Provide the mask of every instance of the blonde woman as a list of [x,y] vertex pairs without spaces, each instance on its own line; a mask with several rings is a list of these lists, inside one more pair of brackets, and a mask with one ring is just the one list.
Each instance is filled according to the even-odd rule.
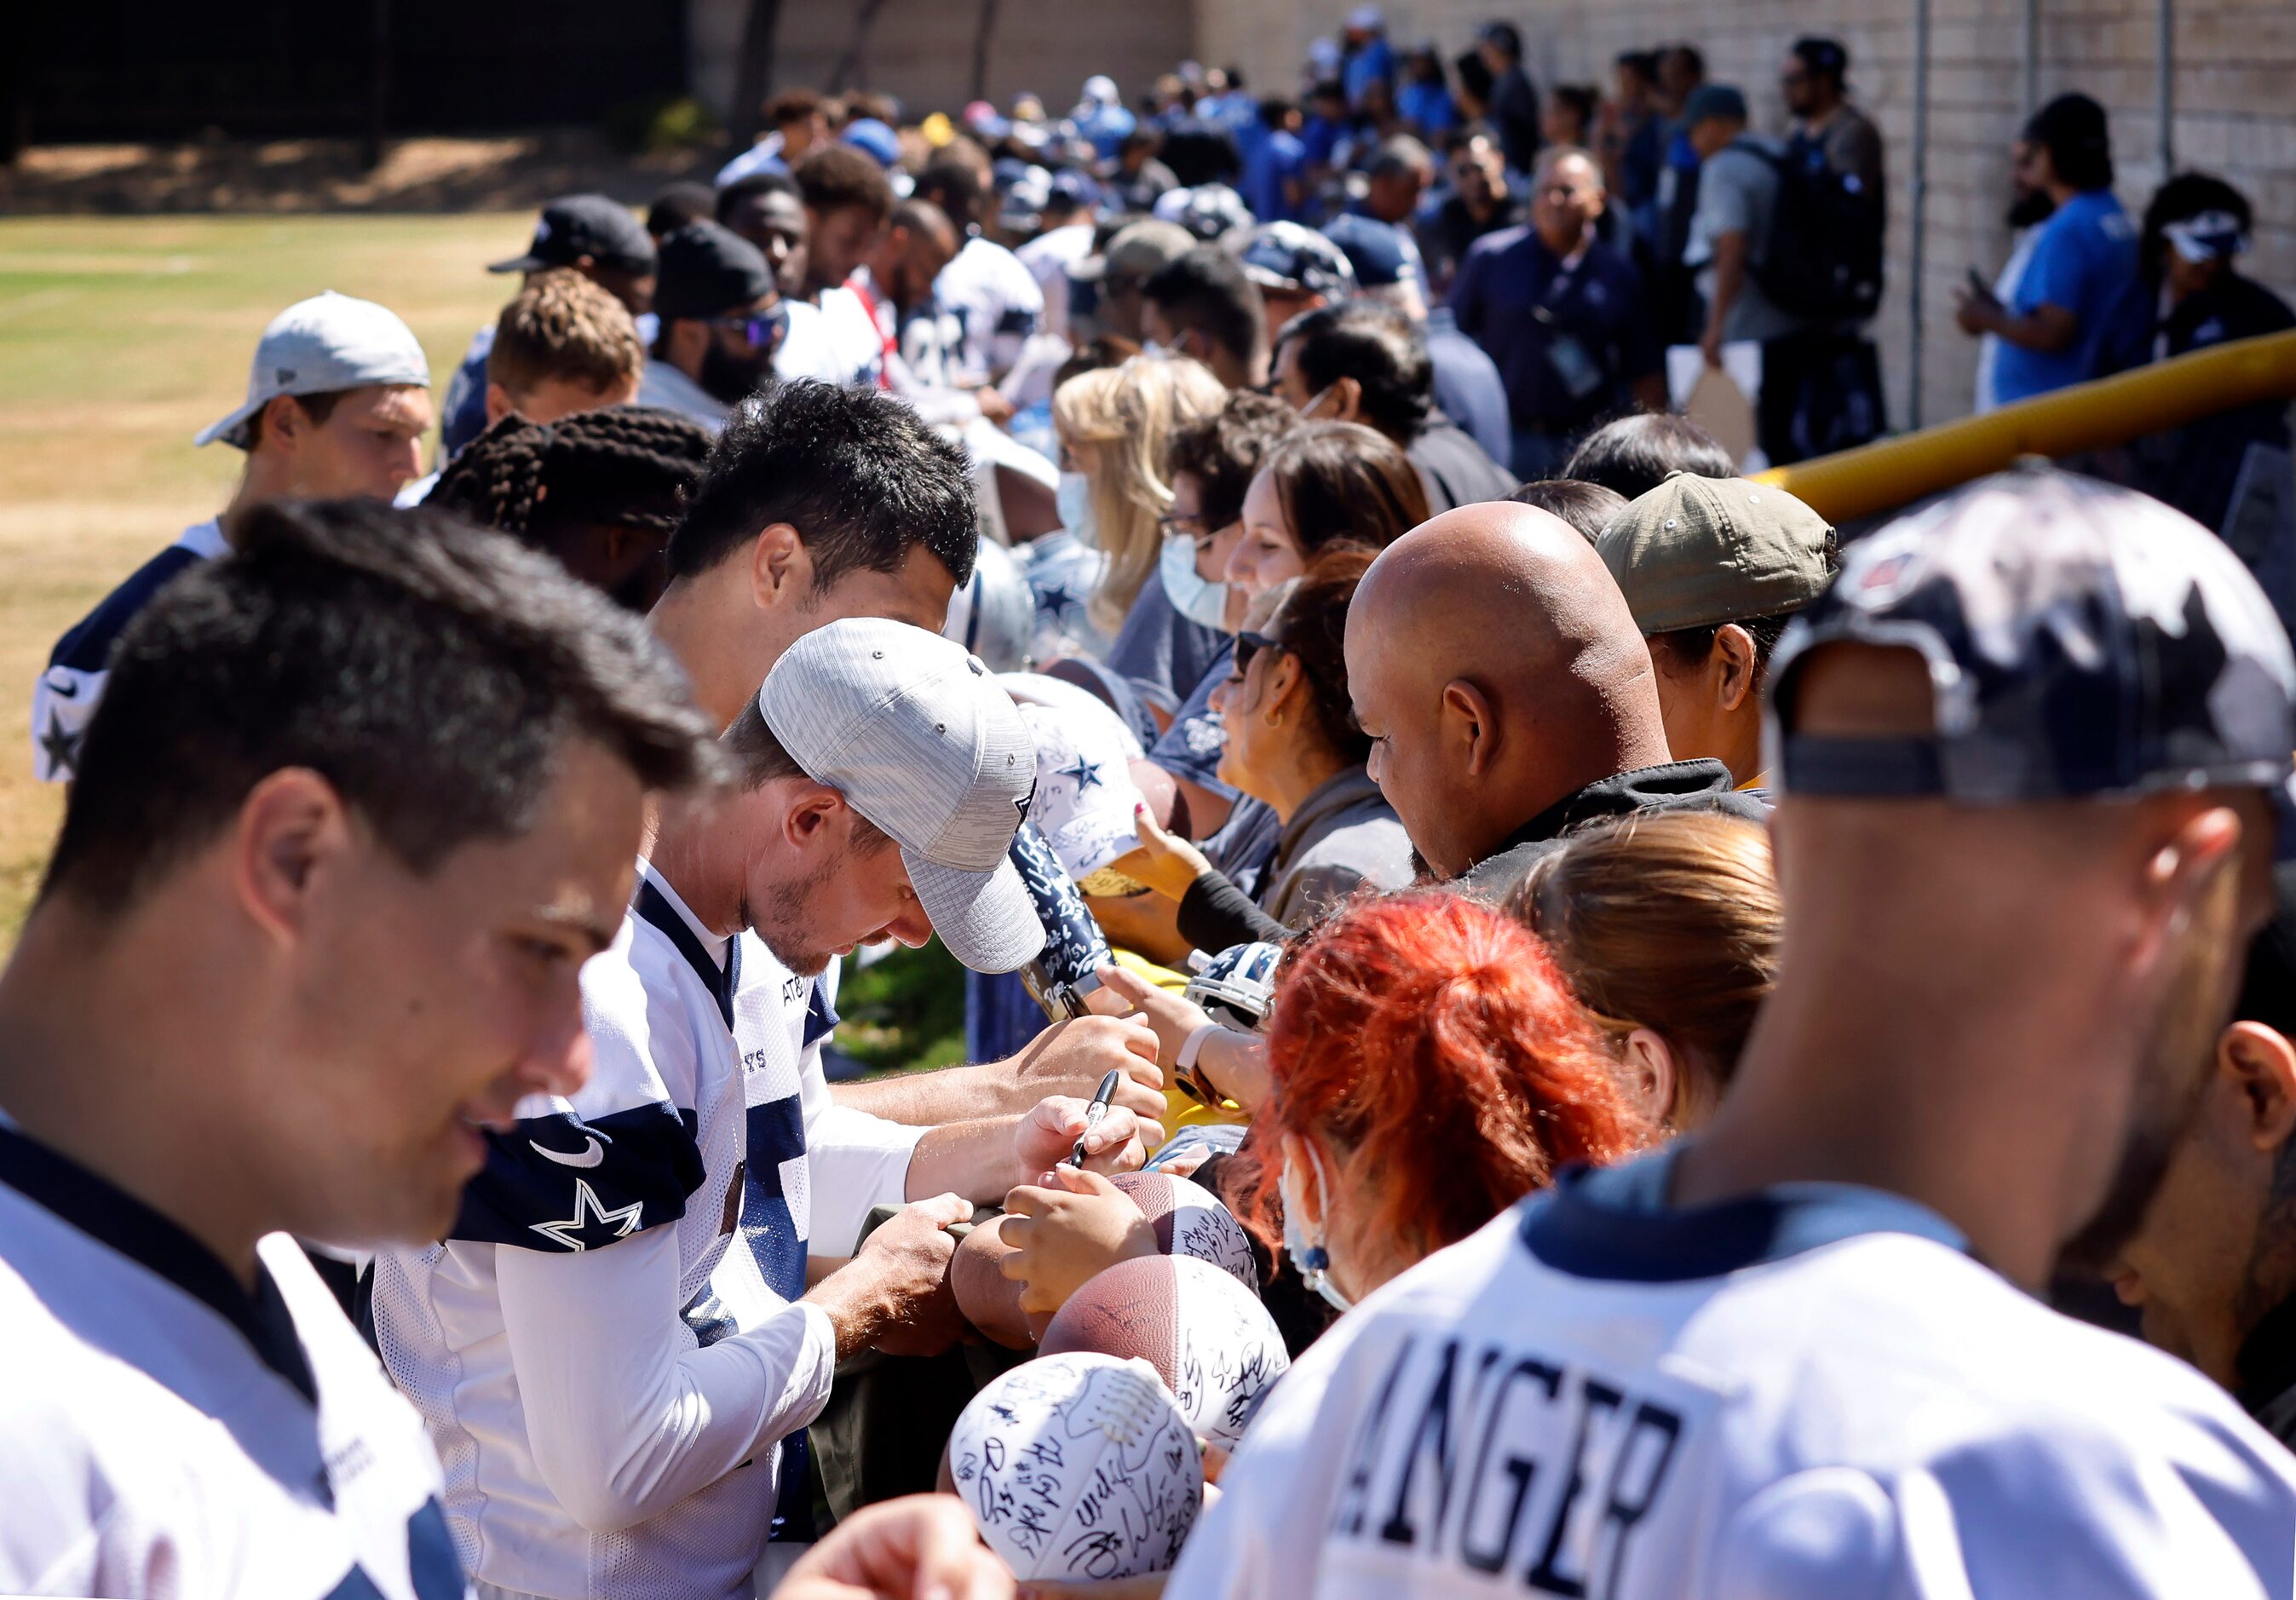
[[[1143,592],[1153,589],[1165,616],[1172,614],[1155,576],[1163,541],[1160,523],[1173,500],[1164,467],[1168,440],[1175,429],[1218,413],[1227,393],[1204,365],[1185,357],[1143,357],[1116,367],[1082,373],[1062,385],[1054,398],[1053,414],[1062,455],[1062,518],[1079,542],[1102,551],[1107,562],[1086,604],[1091,621],[1106,632],[1120,634]],[[1170,652],[1160,650],[1165,670],[1144,673],[1123,659],[1121,637],[1108,657],[1115,669],[1171,687]],[[1179,692],[1194,686],[1191,675]]]

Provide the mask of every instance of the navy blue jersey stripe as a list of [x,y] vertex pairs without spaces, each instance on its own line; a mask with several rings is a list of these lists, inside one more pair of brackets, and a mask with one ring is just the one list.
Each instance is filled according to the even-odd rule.
[[125,629],[166,584],[184,570],[201,563],[206,558],[178,544],[159,552],[109,595],[89,614],[62,636],[52,653],[49,665],[84,673],[107,670],[114,646]]
[[242,1333],[261,1360],[316,1405],[316,1383],[287,1306],[266,1268],[258,1261],[255,1290],[251,1294],[207,1247],[177,1223],[76,1161],[11,1128],[0,1127],[0,1182],[4,1182],[91,1238],[118,1251],[209,1306]]
[[739,941],[728,941],[724,967],[713,961],[685,920],[653,882],[640,880],[633,905],[639,916],[665,935],[713,996],[727,1030],[733,1027],[733,997],[739,982]]
[[521,1120],[510,1132],[488,1132],[488,1163],[465,1189],[449,1238],[543,1250],[581,1251],[684,1217],[686,1200],[707,1175],[697,1143],[698,1120],[694,1112],[655,1102],[585,1120],[567,1112]]
[[1684,1282],[1718,1276],[1866,1234],[1889,1232],[1930,1238],[1959,1251],[1968,1247],[1957,1231],[1924,1207],[1897,1194],[1841,1184],[1788,1184],[1704,1205],[1676,1208],[1666,1200],[1677,1147],[1604,1169],[1575,1165],[1559,1175],[1552,1187],[1522,1202],[1519,1235],[1532,1255],[1552,1269],[1587,1279],[1643,1283]]

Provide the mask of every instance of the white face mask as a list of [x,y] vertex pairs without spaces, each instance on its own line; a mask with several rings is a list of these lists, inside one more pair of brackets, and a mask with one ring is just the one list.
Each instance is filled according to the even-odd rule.
[[1090,480],[1084,472],[1064,472],[1060,474],[1056,495],[1056,509],[1063,528],[1071,533],[1078,544],[1087,549],[1097,548],[1097,536]]
[[[1351,1309],[1353,1301],[1331,1281],[1329,1254],[1320,1241],[1310,1241],[1304,1223],[1300,1186],[1295,1184],[1292,1164],[1287,1159],[1279,1176],[1279,1190],[1284,1215],[1285,1247],[1307,1287],[1342,1313]],[[1309,1145],[1309,1160],[1315,1165],[1319,1201],[1328,1202],[1328,1191],[1323,1183],[1323,1169],[1320,1157]]]
[[1204,627],[1218,630],[1224,628],[1229,586],[1202,578],[1198,571],[1196,544],[1193,537],[1183,535],[1168,536],[1160,558],[1160,576],[1168,596],[1177,611]]

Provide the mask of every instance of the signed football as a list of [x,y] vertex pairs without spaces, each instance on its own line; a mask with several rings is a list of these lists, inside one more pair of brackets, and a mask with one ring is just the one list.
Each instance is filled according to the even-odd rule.
[[991,1381],[966,1406],[951,1434],[947,1460],[955,1491],[969,1507],[985,1541],[1021,1579],[1093,1581],[1135,1576],[1172,1566],[1202,1504],[1201,1459],[1187,1423],[1155,1373],[1143,1362],[1082,1351],[1031,1359]]
[[1046,1355],[1080,1350],[1146,1361],[1163,1381],[1193,1432],[1218,1444],[1234,1445],[1264,1391],[1289,1367],[1283,1338],[1257,1295],[1214,1266],[1189,1256],[1135,1257],[1097,1274],[1077,1290],[1047,1325],[1038,1349]]

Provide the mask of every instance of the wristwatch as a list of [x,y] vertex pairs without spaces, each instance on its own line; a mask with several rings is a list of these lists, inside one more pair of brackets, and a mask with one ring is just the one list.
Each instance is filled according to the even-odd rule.
[[1193,1030],[1178,1049],[1175,1063],[1175,1081],[1185,1093],[1208,1106],[1218,1108],[1223,1104],[1223,1097],[1198,1069],[1199,1058],[1207,1041],[1213,1035],[1226,1031],[1218,1022],[1207,1022]]

